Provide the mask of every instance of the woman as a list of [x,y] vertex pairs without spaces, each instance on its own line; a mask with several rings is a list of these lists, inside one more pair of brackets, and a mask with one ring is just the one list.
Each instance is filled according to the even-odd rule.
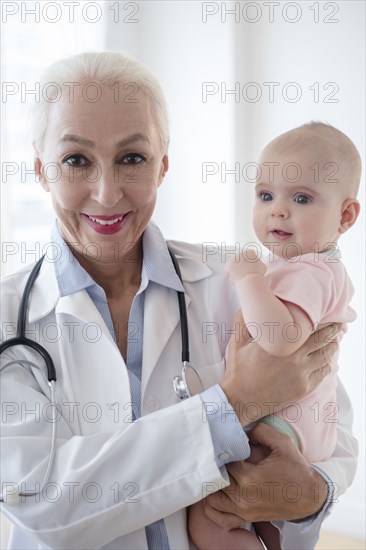
[[[173,266],[166,243],[159,229],[151,221],[158,189],[168,169],[168,128],[164,99],[157,81],[143,67],[119,54],[83,54],[55,64],[45,75],[43,83],[53,82],[54,97],[35,106],[35,168],[45,190],[50,193],[57,220],[53,233],[55,257],[44,261],[30,297],[27,324],[30,339],[36,330],[39,342],[51,354],[57,370],[57,448],[49,479],[42,485],[50,448],[49,390],[43,373],[44,367],[36,353],[25,347],[10,348],[2,357],[3,364],[16,361],[3,371],[2,395],[5,406],[2,452],[4,511],[14,523],[10,548],[188,548],[185,508],[208,494],[206,514],[219,524],[231,527],[246,521],[301,519],[316,514],[305,522],[278,522],[284,548],[312,547],[332,496],[331,481],[344,491],[354,475],[356,446],[349,429],[349,403],[340,386],[339,442],[333,458],[320,465],[321,473],[310,466],[289,442],[266,426],[257,428],[253,437],[274,451],[259,467],[242,462],[251,452],[243,427],[311,390],[329,371],[328,360],[338,347],[336,343],[325,344],[326,328],[306,343],[296,354],[278,361],[244,339],[243,319],[236,319],[225,371],[222,360],[227,341],[223,335],[206,327],[222,327],[231,331],[237,300],[223,275],[221,255],[206,253],[200,246],[171,242],[168,247],[177,257],[182,274],[182,283]],[[180,373],[181,338],[177,291],[185,291],[192,363],[200,373],[205,391],[180,403],[172,388],[172,379]],[[11,338],[9,328],[16,325],[20,299],[31,268],[5,279],[2,318],[8,329],[3,339]],[[294,502],[285,491],[272,490],[296,482],[302,495]],[[7,502],[7,494],[34,491],[13,508]],[[248,482],[261,488],[261,496],[254,502],[244,495]]]

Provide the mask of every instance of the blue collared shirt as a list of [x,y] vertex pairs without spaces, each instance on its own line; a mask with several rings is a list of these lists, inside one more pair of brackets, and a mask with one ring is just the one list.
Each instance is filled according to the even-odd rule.
[[[133,420],[139,418],[141,411],[141,381],[144,321],[144,294],[148,285],[161,285],[174,290],[184,292],[184,288],[173,266],[165,239],[158,228],[154,223],[149,223],[143,235],[143,259],[140,288],[133,299],[129,316],[126,366],[128,371],[133,409]],[[220,467],[227,463],[246,459],[250,453],[248,441],[233,410],[220,386],[216,385],[200,394],[202,401],[208,406],[213,403],[223,405],[226,412],[224,424],[222,420],[222,407],[216,407],[218,413],[207,416],[211,432],[217,465]],[[59,258],[55,265],[55,270],[60,296],[66,296],[85,289],[94,303],[115,340],[118,327],[113,325],[105,292],[91,277],[72,254],[62,237],[56,223],[52,235],[52,240],[61,251],[68,252],[60,254]],[[164,521],[160,520],[146,527],[146,534],[149,549],[169,550],[169,543]]]

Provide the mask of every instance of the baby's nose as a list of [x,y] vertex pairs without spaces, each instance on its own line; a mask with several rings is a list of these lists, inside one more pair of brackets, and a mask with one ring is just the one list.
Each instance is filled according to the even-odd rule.
[[273,201],[271,215],[275,217],[286,218],[289,216],[289,210],[285,201]]

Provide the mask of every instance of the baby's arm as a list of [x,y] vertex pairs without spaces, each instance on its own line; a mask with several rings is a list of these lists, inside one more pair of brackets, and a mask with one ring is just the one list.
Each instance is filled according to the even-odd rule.
[[[208,518],[205,514],[203,500],[188,508],[188,528],[190,536],[196,547],[200,550],[258,550],[264,550],[264,547],[257,536],[252,532],[240,528],[236,528],[231,530],[227,530],[219,526]],[[274,533],[278,535],[278,530],[274,527]]]
[[308,315],[298,305],[288,302],[282,301],[274,295],[264,276],[266,271],[265,265],[258,259],[254,250],[247,250],[245,259],[242,255],[239,261],[233,260],[228,263],[226,271],[235,284],[243,315],[249,332],[259,345],[269,353],[278,356],[286,356],[298,349],[308,338],[313,331],[312,323]]

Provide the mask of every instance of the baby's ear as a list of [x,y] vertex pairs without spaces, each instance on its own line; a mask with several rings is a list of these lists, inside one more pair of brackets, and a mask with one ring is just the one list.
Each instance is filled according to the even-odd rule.
[[352,227],[356,221],[360,211],[360,204],[358,200],[354,198],[350,198],[352,199],[348,199],[343,203],[341,211],[341,216],[339,229],[339,233],[345,233],[348,229]]

